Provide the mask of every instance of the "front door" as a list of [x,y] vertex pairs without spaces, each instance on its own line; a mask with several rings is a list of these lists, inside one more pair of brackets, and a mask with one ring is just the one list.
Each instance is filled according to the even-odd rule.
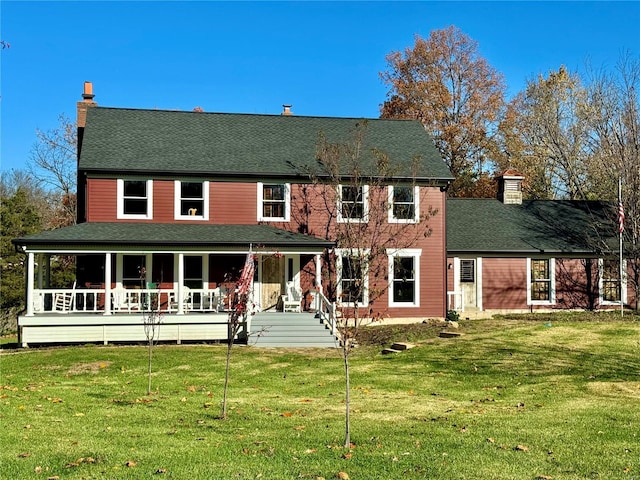
[[270,255],[262,257],[261,299],[262,310],[268,310],[277,306],[280,296],[283,292],[282,288],[284,277],[284,258]]

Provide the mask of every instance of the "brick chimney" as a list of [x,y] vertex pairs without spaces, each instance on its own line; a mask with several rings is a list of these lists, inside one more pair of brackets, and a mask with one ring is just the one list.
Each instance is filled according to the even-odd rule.
[[93,91],[93,86],[91,82],[85,80],[84,84],[84,88],[82,96],[83,100],[77,103],[77,126],[79,129],[85,127],[86,122],[86,118],[87,108],[98,105],[93,100],[94,96]]
[[82,97],[83,101],[77,102],[77,159],[78,163],[77,176],[77,191],[76,195],[77,223],[82,223],[86,221],[86,180],[82,171],[81,173],[79,162],[82,146],[87,113],[88,107],[94,107],[98,104],[94,101],[93,86],[91,82],[85,81]]
[[522,204],[522,193],[521,186],[524,176],[520,173],[513,169],[509,169],[496,177],[498,184],[498,200],[505,204]]
[[292,116],[293,114],[293,112],[291,110],[292,105],[290,104],[283,104],[283,111],[281,114],[281,115],[286,116]]

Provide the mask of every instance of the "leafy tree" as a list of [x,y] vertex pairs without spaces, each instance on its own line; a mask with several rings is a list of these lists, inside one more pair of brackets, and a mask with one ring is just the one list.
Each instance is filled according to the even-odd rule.
[[1,237],[0,264],[0,304],[1,316],[0,330],[14,329],[17,312],[24,308],[25,291],[24,287],[25,269],[25,255],[16,251],[11,241],[15,238],[39,232],[42,227],[42,220],[34,198],[34,193],[29,183],[29,177],[20,172],[9,174],[3,172],[1,185],[0,224]]
[[[395,186],[414,191],[415,179],[406,180],[402,185],[394,181],[400,172],[398,165],[394,164],[384,152],[374,149],[368,150],[364,148],[368,122],[364,121],[357,124],[350,137],[345,143],[332,143],[321,133],[317,147],[318,163],[314,170],[308,172],[312,182],[303,198],[292,198],[292,211],[302,213],[302,219],[313,218],[315,222],[307,224],[309,234],[321,236],[336,242],[337,250],[324,252],[324,263],[327,268],[325,282],[327,296],[339,304],[340,317],[337,321],[337,331],[340,341],[345,377],[345,448],[351,448],[350,408],[350,358],[361,328],[379,318],[373,314],[373,306],[389,288],[389,251],[412,247],[418,239],[428,236],[430,231],[427,221],[438,212],[430,209],[422,211],[417,223],[389,223],[388,186]],[[415,172],[420,158],[413,158],[411,172]],[[393,265],[401,272],[403,265]],[[422,198],[416,198],[415,203],[421,203]],[[317,222],[321,218],[326,219],[326,223]]]
[[380,74],[382,79],[390,88],[386,100],[381,107],[381,117],[386,118],[404,118],[419,119],[434,139],[437,147],[456,179],[449,192],[455,196],[462,192],[471,193],[473,185],[495,153],[496,145],[493,137],[504,106],[505,85],[503,75],[493,68],[479,53],[477,43],[454,25],[445,29],[432,31],[427,40],[416,35],[413,48],[407,48],[402,52],[392,52],[386,57],[388,69]]

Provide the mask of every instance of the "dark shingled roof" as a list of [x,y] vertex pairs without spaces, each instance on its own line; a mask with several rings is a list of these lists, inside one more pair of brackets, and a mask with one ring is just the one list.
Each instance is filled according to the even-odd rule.
[[542,253],[565,254],[580,253],[584,254],[615,250],[617,246],[617,226],[615,222],[615,210],[610,203],[591,201],[587,202],[581,201],[526,200],[520,205],[506,205],[496,199],[460,199],[447,199],[446,210],[447,251],[451,254],[470,252],[503,254],[530,253]]
[[[308,178],[310,169],[317,170],[317,148],[320,132],[332,143],[348,144],[353,141],[353,132],[358,123],[367,122],[363,146],[364,158],[374,162],[373,148],[388,155],[393,165],[399,165],[398,178],[411,178],[415,175],[417,180],[446,182],[453,179],[432,140],[419,121],[271,115],[237,114],[93,107],[88,109],[79,165],[81,171],[98,173],[115,171],[126,174],[148,174],[173,176],[226,177],[250,178],[255,177]],[[418,171],[411,173],[413,158],[420,156]]]
[[123,223],[94,222],[80,224],[44,232],[13,240],[14,244],[31,246],[44,245],[48,246],[99,245],[127,245],[205,247],[247,247],[251,244],[258,247],[301,248],[319,249],[333,247],[333,242],[310,236],[279,229],[268,225],[231,225],[185,224],[133,223]]

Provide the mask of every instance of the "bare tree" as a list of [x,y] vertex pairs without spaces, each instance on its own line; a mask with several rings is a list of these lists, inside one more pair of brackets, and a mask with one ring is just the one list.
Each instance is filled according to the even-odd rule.
[[494,134],[504,106],[505,85],[503,75],[493,68],[479,53],[477,43],[454,25],[445,29],[432,31],[427,40],[416,35],[413,48],[407,48],[402,52],[392,52],[387,57],[388,70],[379,75],[390,88],[387,99],[381,107],[381,117],[386,118],[406,118],[419,119],[434,139],[437,147],[456,179],[449,192],[455,196],[462,190],[472,191],[472,185],[490,161],[495,149]]
[[[145,336],[147,340],[148,352],[148,369],[147,374],[148,378],[147,395],[151,395],[152,391],[152,384],[151,380],[152,376],[152,366],[153,348],[159,339],[160,335],[160,327],[162,320],[162,315],[160,311],[159,299],[159,294],[149,293],[142,293],[143,297],[142,302],[144,308],[142,317]],[[141,287],[143,290],[147,288],[146,279],[146,267],[140,267],[139,271]]]
[[250,310],[251,294],[251,290],[254,274],[254,257],[251,251],[247,255],[246,260],[235,290],[232,301],[232,306],[228,318],[228,339],[226,356],[224,384],[220,418],[227,419],[227,397],[230,373],[230,368],[232,349],[236,338],[241,328],[247,319],[248,315],[253,314]]
[[[426,220],[438,213],[430,208],[418,212],[423,193],[414,196],[416,192],[426,190],[416,188],[415,173],[421,158],[410,159],[410,171],[401,171],[400,166],[393,163],[384,152],[374,149],[366,149],[364,140],[367,132],[367,121],[356,124],[351,139],[344,143],[331,143],[321,134],[317,146],[318,169],[309,173],[313,183],[306,195],[314,200],[304,208],[311,208],[310,217],[325,219],[326,223],[315,226],[319,233],[336,242],[336,249],[325,253],[325,264],[328,268],[325,279],[328,296],[337,301],[340,313],[337,329],[340,341],[345,377],[345,449],[351,446],[350,409],[350,357],[356,345],[359,329],[380,317],[380,307],[374,315],[373,304],[389,291],[390,268],[394,279],[394,294],[399,295],[404,282],[405,293],[410,290],[415,266],[400,257],[394,257],[393,265],[389,265],[389,253],[412,247],[419,239],[429,236],[430,230]],[[389,223],[390,208],[393,214],[415,219],[412,223]],[[396,196],[394,201],[389,201],[390,197]],[[404,178],[400,182],[393,178]],[[310,234],[317,233],[312,228]],[[411,295],[419,295],[415,290]]]
[[[600,197],[616,201],[618,177],[622,179],[622,201],[625,211],[624,233],[625,255],[630,261],[631,281],[637,292],[640,285],[640,102],[639,98],[640,84],[640,60],[627,53],[621,56],[614,72],[599,72],[594,74],[588,89],[590,109],[590,148],[597,153],[591,173],[597,179]],[[638,307],[636,294],[636,308]]]
[[509,104],[508,112],[500,126],[503,149],[507,154],[500,163],[503,170],[511,166],[524,174],[526,181],[524,186],[525,192],[530,198],[549,198],[588,199],[592,190],[590,168],[593,152],[589,147],[588,138],[589,133],[587,91],[578,75],[561,66],[559,70],[550,72],[546,78],[541,75],[529,81],[524,91],[519,93]]
[[29,171],[44,189],[56,195],[58,199],[58,213],[52,228],[70,225],[76,222],[77,156],[77,130],[75,125],[62,113],[58,118],[58,127],[47,131],[36,130],[36,142],[33,147],[29,163]]

